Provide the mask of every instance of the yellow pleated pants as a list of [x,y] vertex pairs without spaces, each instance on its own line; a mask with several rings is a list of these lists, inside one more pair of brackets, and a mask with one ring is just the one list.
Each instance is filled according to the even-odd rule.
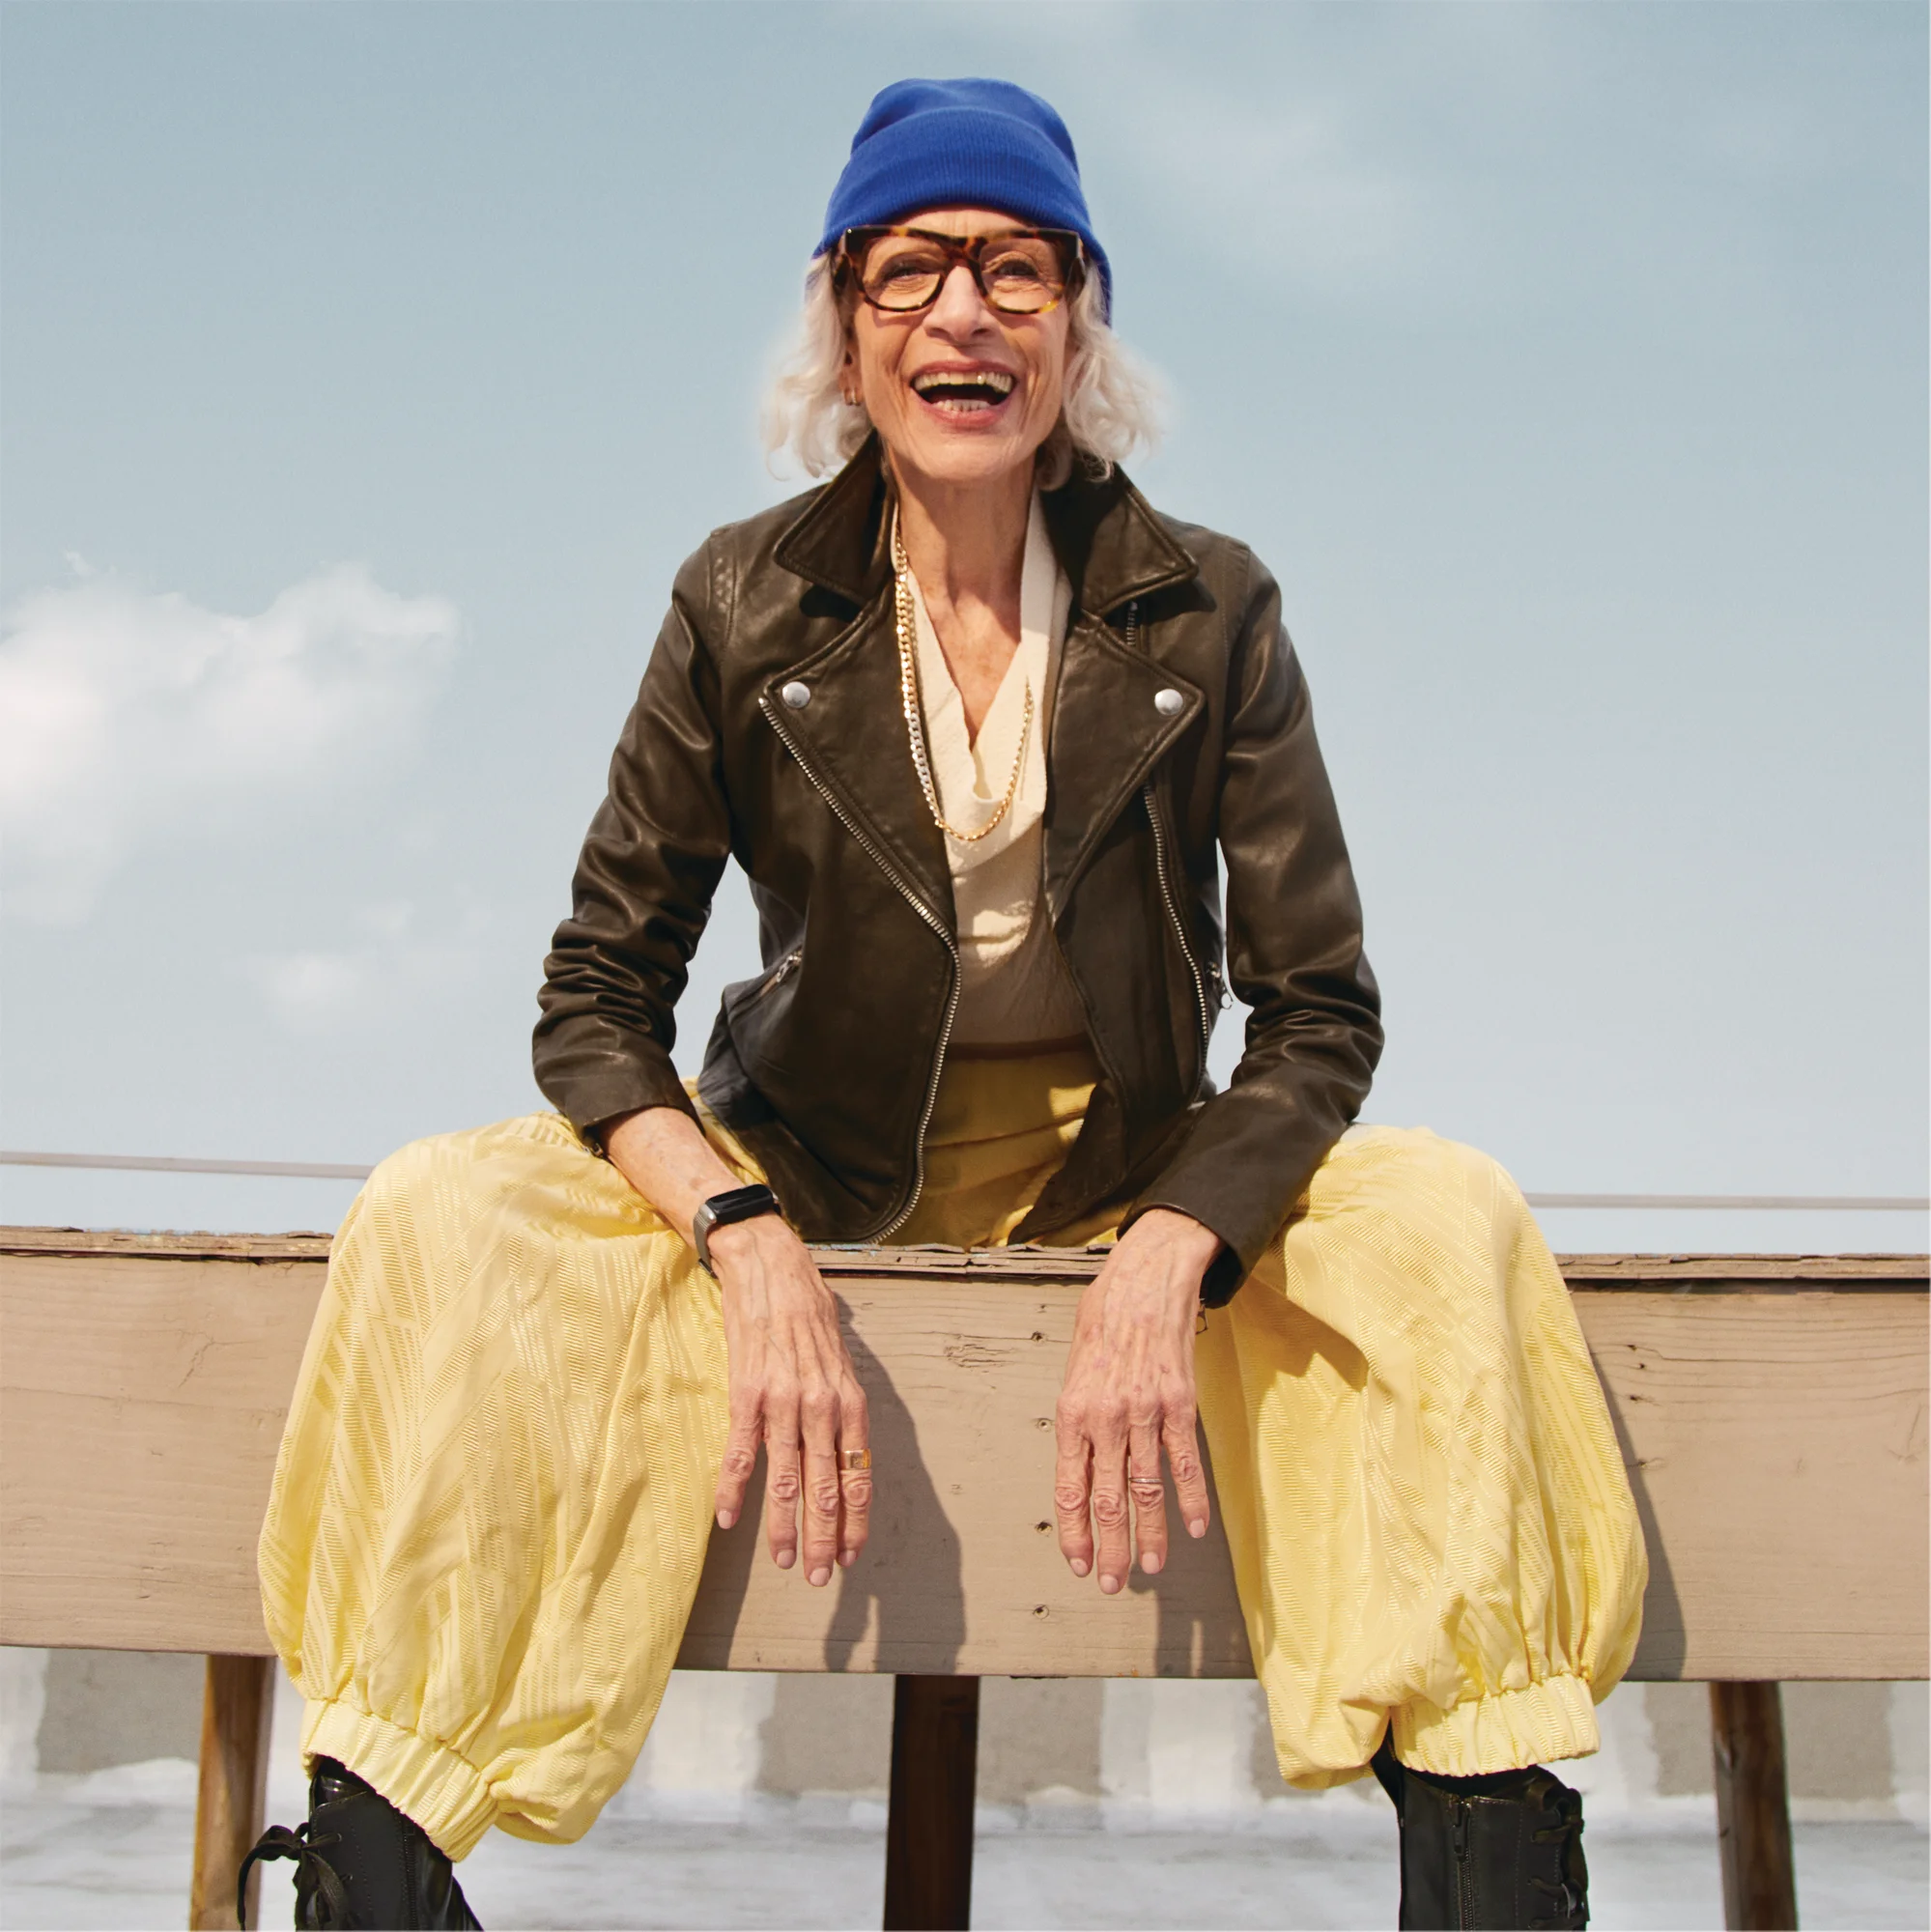
[[[286,1428],[259,1553],[268,1630],[307,1702],[302,1749],[345,1761],[460,1860],[492,1825],[541,1841],[579,1838],[627,1776],[660,1704],[703,1563],[726,1423],[726,1367],[718,1293],[685,1241],[556,1116],[539,1115],[412,1144],[379,1167],[341,1227]],[[1422,1131],[1353,1129],[1324,1162],[1276,1249],[1196,1345],[1201,1408],[1255,1661],[1287,1781],[1310,1789],[1358,1776],[1391,1722],[1398,1755],[1423,1770],[1462,1776],[1587,1753],[1598,1746],[1593,1705],[1615,1685],[1633,1652],[1647,1570],[1641,1538],[1604,1404],[1561,1278],[1515,1185],[1486,1156]],[[1077,1133],[1093,1074],[1086,1049],[950,1061],[927,1136],[927,1189],[900,1240],[990,1244],[1015,1227]],[[705,1122],[721,1152],[747,1177],[756,1169],[720,1125]],[[1097,1227],[1055,1238],[1106,1239]]]

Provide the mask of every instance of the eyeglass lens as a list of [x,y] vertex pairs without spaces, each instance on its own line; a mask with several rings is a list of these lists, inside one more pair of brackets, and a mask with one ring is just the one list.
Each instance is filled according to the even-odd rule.
[[[923,308],[936,298],[954,261],[973,263],[963,246],[950,248],[938,241],[910,235],[876,237],[863,252],[858,278],[867,299],[880,308],[901,312]],[[988,240],[979,252],[975,276],[989,304],[1007,313],[1038,313],[1055,305],[1065,295],[1065,275],[1060,246],[1048,237],[1017,236]]]

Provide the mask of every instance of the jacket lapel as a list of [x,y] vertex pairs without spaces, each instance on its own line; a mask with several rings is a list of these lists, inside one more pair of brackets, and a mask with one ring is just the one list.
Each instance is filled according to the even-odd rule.
[[[1091,851],[1157,762],[1199,715],[1206,701],[1198,688],[1126,646],[1096,619],[1081,614],[1070,624],[1065,643],[1048,752],[1048,799],[1044,822],[1044,881],[1048,910],[1057,922]],[[1162,690],[1178,691],[1183,702],[1170,717],[1154,701]]]
[[[955,929],[949,869],[943,839],[917,781],[902,706],[893,600],[889,594],[870,603],[854,623],[825,649],[768,681],[760,705],[806,773],[879,862],[951,931]],[[781,693],[793,683],[804,685],[809,700],[797,708],[786,704]]]

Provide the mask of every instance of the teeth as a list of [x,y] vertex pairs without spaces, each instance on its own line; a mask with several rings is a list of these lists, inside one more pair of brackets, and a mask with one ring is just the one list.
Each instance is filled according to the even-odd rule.
[[927,371],[912,379],[915,391],[923,395],[936,387],[982,387],[1001,397],[1010,394],[1016,380],[1008,373],[986,370],[966,372]]

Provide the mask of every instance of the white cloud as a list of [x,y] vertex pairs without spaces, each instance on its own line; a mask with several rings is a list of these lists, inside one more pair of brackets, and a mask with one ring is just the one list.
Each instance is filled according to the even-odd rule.
[[454,605],[440,596],[407,598],[381,587],[362,566],[346,563],[296,582],[255,617],[237,617],[202,609],[178,594],[148,595],[98,575],[22,598],[9,613],[0,642],[0,811],[8,910],[40,923],[70,923],[86,916],[108,879],[144,845],[239,824],[265,806],[336,799],[404,750],[452,660],[460,622]]
[[358,953],[299,952],[263,956],[249,962],[249,971],[271,1009],[290,1024],[305,1029],[355,1011],[373,989],[380,965],[373,952]]
[[340,943],[332,948],[252,953],[234,961],[233,970],[254,988],[275,1019],[292,1032],[313,1036],[400,1010],[423,997],[443,997],[474,977],[490,938],[492,922],[488,909],[469,894],[458,891],[426,912],[407,900],[365,905],[329,922]]

